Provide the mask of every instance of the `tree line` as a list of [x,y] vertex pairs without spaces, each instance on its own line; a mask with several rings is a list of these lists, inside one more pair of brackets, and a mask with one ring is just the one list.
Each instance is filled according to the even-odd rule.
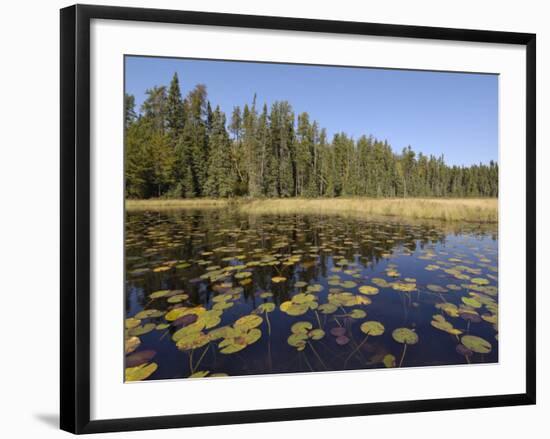
[[350,196],[388,197],[498,197],[498,164],[494,162],[469,166],[448,166],[443,157],[416,153],[410,146],[395,153],[388,143],[370,136],[361,136],[357,141],[343,132],[335,134],[329,141],[325,130],[305,112],[295,115],[289,101],[276,101],[268,108],[266,104],[258,107],[255,96],[250,104],[234,107],[229,120],[219,106],[212,108],[205,85],[196,85],[184,99],[181,93],[178,77],[175,73],[169,86],[156,86],[146,91],[146,98],[137,114],[133,95],[125,95],[125,189],[127,198],[145,198],[158,197],[175,198],[247,196],[254,197],[327,197]]

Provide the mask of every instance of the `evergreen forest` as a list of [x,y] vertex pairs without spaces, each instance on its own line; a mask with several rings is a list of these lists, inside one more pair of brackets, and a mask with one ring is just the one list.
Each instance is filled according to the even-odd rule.
[[146,91],[146,98],[140,109],[136,111],[134,95],[125,94],[125,197],[132,199],[162,198],[297,197],[347,197],[356,196],[380,198],[409,197],[498,197],[498,164],[494,162],[469,166],[447,165],[443,156],[425,155],[408,147],[396,152],[387,141],[364,135],[355,140],[344,132],[337,133],[329,140],[325,130],[305,112],[296,115],[289,101],[274,101],[270,107],[258,103],[255,95],[250,103],[234,107],[231,114],[227,115],[209,101],[206,86],[198,84],[184,97],[181,92],[178,76],[174,74],[169,86],[156,86]]

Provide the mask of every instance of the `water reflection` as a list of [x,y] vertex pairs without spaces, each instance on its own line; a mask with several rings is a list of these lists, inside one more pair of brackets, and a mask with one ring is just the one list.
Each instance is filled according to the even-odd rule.
[[[276,216],[243,216],[229,210],[149,212],[128,213],[126,224],[126,339],[140,345],[128,348],[127,367],[141,368],[154,363],[157,367],[147,379],[162,379],[219,374],[237,375],[383,367],[458,364],[498,361],[498,274],[497,269],[498,247],[496,226],[473,224],[446,225],[425,223],[411,224],[388,220],[378,221],[332,216],[298,215]],[[400,341],[399,327],[407,329],[417,340]],[[378,322],[383,329],[380,335],[371,323]]]

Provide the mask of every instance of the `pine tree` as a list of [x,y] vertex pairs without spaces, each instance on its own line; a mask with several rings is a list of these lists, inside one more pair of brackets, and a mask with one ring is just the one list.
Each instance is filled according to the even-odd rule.
[[357,141],[342,132],[334,135],[332,142],[328,142],[326,132],[304,111],[296,119],[289,102],[275,101],[269,111],[266,104],[258,115],[255,95],[251,104],[233,108],[228,127],[225,115],[218,106],[213,112],[204,85],[198,85],[182,100],[178,77],[175,72],[168,91],[164,85],[148,89],[139,116],[135,111],[135,98],[125,93],[124,100],[125,153],[125,194],[130,198],[167,197],[228,197],[238,195],[278,197],[306,196],[430,197],[498,197],[498,164],[493,161],[467,166],[447,166],[444,156],[418,154],[409,146],[397,154],[388,142],[362,135]]
[[228,197],[234,195],[236,176],[232,164],[228,159],[228,155],[230,148],[230,140],[225,125],[225,116],[217,106],[215,110],[212,114],[211,125],[209,140],[208,176],[205,184],[204,195],[212,197]]
[[152,130],[164,133],[166,126],[166,114],[167,102],[166,89],[165,85],[160,87],[154,87],[146,91],[147,97],[142,106],[141,110],[144,116],[151,124]]
[[166,123],[168,131],[174,141],[182,132],[185,120],[185,113],[184,102],[181,94],[178,77],[177,73],[174,73],[169,89],[167,98],[166,109]]
[[181,143],[178,155],[184,155],[186,159],[183,164],[184,169],[190,168],[191,172],[191,178],[186,177],[187,181],[192,180],[193,184],[193,190],[186,189],[186,193],[201,197],[207,176],[208,159],[207,126],[206,118],[207,116],[207,98],[206,87],[203,85],[197,85],[189,94],[186,99],[187,103],[186,119],[181,137]]
[[127,129],[136,121],[137,117],[135,110],[135,96],[125,93],[124,100],[125,123],[125,129]]

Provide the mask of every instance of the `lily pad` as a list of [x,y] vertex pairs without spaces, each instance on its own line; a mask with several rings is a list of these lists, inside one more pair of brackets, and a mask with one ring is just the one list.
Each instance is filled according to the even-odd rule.
[[128,354],[135,351],[139,346],[141,342],[140,338],[136,336],[128,337],[125,341],[125,353]]
[[136,327],[140,325],[141,324],[141,320],[136,318],[127,318],[125,321],[125,326],[127,329],[131,329]]
[[272,277],[272,279],[271,279],[273,283],[281,283],[287,280],[287,278],[282,276],[274,276],[276,277]]
[[462,331],[453,327],[453,325],[445,319],[443,315],[437,314],[438,315],[434,315],[431,324],[433,327],[445,332],[446,332],[452,335],[458,335],[462,334]]
[[461,299],[463,303],[473,308],[481,308],[482,304],[480,303],[476,300],[470,297],[462,297]]
[[410,345],[416,344],[418,341],[418,335],[412,330],[408,328],[396,328],[392,333],[392,338],[399,343]]
[[490,283],[487,279],[481,278],[474,278],[470,279],[471,282],[478,285],[487,285]]
[[361,319],[366,317],[367,315],[367,314],[364,310],[360,309],[353,309],[347,316],[353,319]]
[[459,312],[458,307],[454,304],[449,302],[446,302],[442,303],[436,304],[436,308],[440,309],[441,310],[450,317],[457,317],[459,316]]
[[323,314],[331,314],[335,312],[338,308],[335,304],[330,303],[327,303],[319,305],[318,310]]
[[132,328],[132,329],[128,330],[128,334],[132,336],[138,336],[146,334],[151,331],[155,329],[156,325],[153,323],[146,323],[146,324]]
[[179,337],[176,343],[177,348],[184,351],[189,350],[196,349],[205,346],[210,340],[208,336],[202,332],[191,332]]
[[191,324],[196,322],[198,320],[198,316],[195,314],[188,314],[181,317],[172,322],[172,325],[177,326],[187,326]]
[[346,332],[346,328],[339,326],[331,329],[330,332],[333,336],[337,337],[345,335],[347,331]]
[[153,374],[157,370],[158,366],[155,362],[147,364],[142,364],[138,366],[134,367],[130,367],[125,369],[125,381],[139,381],[144,380]]
[[197,371],[189,376],[188,378],[201,378],[206,377],[209,373],[209,371]]
[[470,335],[466,335],[461,338],[461,343],[466,347],[472,351],[477,353],[481,353],[483,354],[491,352],[493,346],[489,342],[482,338],[477,336]]
[[364,285],[360,287],[359,286],[359,291],[361,294],[368,295],[375,295],[379,293],[379,289],[373,286],[368,285]]
[[386,354],[383,358],[383,363],[386,368],[394,368],[396,365],[396,358],[394,355],[390,354]]
[[[378,336],[383,334],[385,330],[385,328],[383,324],[377,321],[367,321],[360,325],[360,327],[361,331],[365,334],[373,336]],[[408,343],[411,344],[413,343]]]
[[311,322],[305,321],[295,322],[291,327],[291,332],[295,334],[301,334],[299,333],[307,334],[308,331],[312,329],[313,326]]
[[275,309],[275,304],[271,302],[265,302],[267,303],[263,303],[258,306],[257,309],[260,313],[269,313],[274,311]]
[[150,294],[149,297],[151,299],[155,299],[163,297],[169,294],[170,292],[170,290],[159,290]]
[[244,316],[240,318],[234,323],[234,327],[245,331],[260,326],[264,320],[258,315],[254,314],[250,314]]
[[144,350],[136,352],[129,355],[125,358],[125,364],[127,368],[132,367],[138,366],[145,363],[148,363],[157,353],[153,350]]
[[225,338],[219,343],[220,353],[225,354],[229,354],[238,352],[242,350],[248,346],[254,343],[261,338],[262,333],[258,328],[254,328],[247,330],[242,327],[240,327],[236,332],[229,337]]
[[342,346],[346,345],[350,342],[350,338],[345,335],[341,335],[337,337],[336,337],[335,341],[338,345]]
[[134,317],[134,318],[139,319],[156,318],[160,317],[164,315],[164,312],[159,310],[153,309],[148,309],[138,312]]
[[445,288],[439,285],[432,284],[428,284],[427,287],[427,289],[433,292],[442,293],[448,292],[448,289]]

